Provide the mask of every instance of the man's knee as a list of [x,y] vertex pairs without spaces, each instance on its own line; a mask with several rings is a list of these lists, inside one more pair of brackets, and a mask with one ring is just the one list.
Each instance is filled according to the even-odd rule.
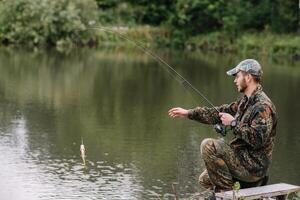
[[200,146],[201,155],[204,156],[210,154],[208,155],[215,153],[215,148],[214,143],[215,139],[209,138],[207,138],[203,140]]
[[206,189],[213,189],[213,186],[210,180],[207,170],[204,170],[199,177],[199,180],[198,181],[200,185]]

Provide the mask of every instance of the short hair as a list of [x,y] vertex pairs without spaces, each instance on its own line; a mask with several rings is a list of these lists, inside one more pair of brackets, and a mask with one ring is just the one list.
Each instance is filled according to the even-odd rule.
[[253,78],[253,80],[257,83],[261,83],[262,79],[262,76],[260,76],[254,75],[244,71],[241,71],[244,77],[246,74],[250,74]]
[[253,78],[253,80],[257,83],[261,83],[262,76],[261,78],[261,76],[253,75],[251,74]]

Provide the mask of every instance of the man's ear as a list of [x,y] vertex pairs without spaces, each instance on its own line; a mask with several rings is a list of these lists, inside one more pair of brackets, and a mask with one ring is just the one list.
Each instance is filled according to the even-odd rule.
[[250,83],[253,78],[251,74],[246,74],[245,79],[247,83]]

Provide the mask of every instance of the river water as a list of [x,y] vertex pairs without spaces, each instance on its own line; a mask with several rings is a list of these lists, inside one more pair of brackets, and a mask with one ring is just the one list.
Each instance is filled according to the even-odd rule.
[[[204,166],[200,156],[199,145],[204,138],[211,137],[216,138],[220,136],[210,126],[187,120],[169,118],[167,112],[171,107],[178,106],[189,108],[206,104],[197,94],[185,87],[157,61],[140,51],[124,49],[76,50],[67,55],[54,52],[28,52],[16,50],[2,49],[0,55],[0,198],[6,200],[95,199],[165,199],[174,198],[174,187],[181,197],[191,197],[202,191],[197,182],[198,177]],[[300,70],[299,65],[287,61],[278,63],[260,58],[264,71],[263,85],[265,91],[276,105],[279,117],[278,132],[270,174],[270,183],[283,182],[300,185],[300,125],[299,121],[300,106],[299,102]],[[216,105],[233,101],[239,95],[234,86],[232,77],[226,76],[225,72],[245,57],[235,56],[181,52],[159,51],[159,55],[206,95]],[[87,165],[83,166],[79,151],[82,138],[87,151]],[[230,139],[231,133],[225,138]]]

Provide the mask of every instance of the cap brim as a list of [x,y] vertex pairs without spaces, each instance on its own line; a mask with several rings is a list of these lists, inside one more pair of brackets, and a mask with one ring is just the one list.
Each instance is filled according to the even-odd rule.
[[235,67],[236,68],[230,69],[232,70],[227,71],[227,75],[234,76],[238,73],[239,70]]

